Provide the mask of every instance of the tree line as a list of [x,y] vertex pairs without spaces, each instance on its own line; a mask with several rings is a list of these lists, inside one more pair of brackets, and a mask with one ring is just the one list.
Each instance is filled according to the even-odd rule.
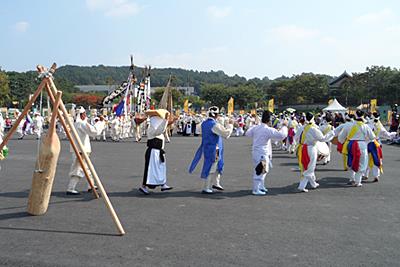
[[[236,108],[247,109],[263,106],[269,99],[274,98],[276,104],[281,105],[314,104],[326,103],[329,98],[335,97],[344,105],[357,106],[361,103],[368,103],[370,99],[378,98],[378,105],[399,103],[400,97],[400,69],[381,66],[370,66],[364,72],[352,73],[352,78],[344,82],[339,90],[330,90],[328,84],[334,77],[322,74],[304,73],[289,77],[283,76],[270,81],[269,77],[248,79],[237,75],[230,76],[221,71],[204,72],[174,68],[151,69],[151,85],[157,87],[165,86],[171,74],[174,78],[174,86],[193,86],[198,96],[193,96],[188,100],[196,107],[207,105],[225,106],[230,97],[234,97]],[[94,100],[78,90],[74,85],[90,85],[119,84],[127,79],[130,67],[111,67],[99,65],[90,67],[64,66],[59,68],[55,75],[55,82],[59,89],[63,91],[63,98],[65,102]],[[39,83],[36,72],[32,71],[24,72],[8,72],[0,70],[0,106],[12,106],[12,101],[18,101],[22,104],[27,101],[29,95],[35,91]],[[187,97],[176,91],[175,100],[177,104],[182,104]],[[143,76],[143,68],[136,67],[134,72],[139,79]],[[154,99],[161,98],[162,92],[155,92]],[[96,100],[101,98],[97,92],[89,95],[97,95]]]

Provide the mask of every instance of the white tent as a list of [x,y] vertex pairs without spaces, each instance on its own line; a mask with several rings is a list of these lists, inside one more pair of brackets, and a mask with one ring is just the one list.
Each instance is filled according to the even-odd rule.
[[323,109],[323,111],[340,112],[346,112],[347,110],[347,108],[343,107],[335,98],[327,107]]

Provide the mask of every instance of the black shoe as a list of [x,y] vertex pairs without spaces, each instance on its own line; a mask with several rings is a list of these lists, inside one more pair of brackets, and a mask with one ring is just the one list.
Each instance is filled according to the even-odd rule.
[[225,189],[223,187],[215,185],[212,185],[212,188],[220,191],[223,191]]
[[161,191],[163,191],[161,192],[171,190],[174,188],[172,187],[168,187],[170,186],[166,187],[163,187],[165,188],[161,187]]
[[66,195],[76,195],[74,196],[79,195],[81,194],[81,193],[77,191],[68,191],[67,190]]
[[[89,193],[90,193],[94,190],[91,188],[90,188],[86,191]],[[93,187],[97,190],[98,189],[97,186]]]

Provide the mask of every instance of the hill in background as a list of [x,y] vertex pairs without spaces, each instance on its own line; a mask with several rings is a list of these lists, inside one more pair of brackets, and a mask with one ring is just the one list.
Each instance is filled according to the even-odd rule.
[[[229,76],[222,71],[212,71],[208,72],[200,71],[188,70],[177,68],[155,68],[151,70],[151,85],[157,87],[165,86],[171,73],[174,77],[174,85],[179,86],[193,86],[197,92],[198,92],[202,83],[220,83],[229,86],[246,83],[247,79],[237,75],[233,76]],[[120,84],[127,79],[129,72],[129,66],[106,66],[102,65],[96,66],[79,66],[67,65],[59,68],[56,73],[56,77],[64,79],[76,85],[93,85]],[[143,68],[135,67],[135,75],[140,80],[143,76]]]

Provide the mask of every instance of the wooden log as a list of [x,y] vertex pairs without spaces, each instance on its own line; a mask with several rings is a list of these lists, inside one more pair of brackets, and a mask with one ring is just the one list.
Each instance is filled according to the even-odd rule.
[[49,128],[47,135],[43,139],[41,143],[39,152],[32,181],[32,187],[29,195],[27,212],[32,215],[42,215],[46,213],[49,203],[58,160],[60,149],[60,141],[56,132],[56,119],[58,112],[57,113],[62,93],[58,92],[54,106]]
[[[106,206],[109,211],[114,222],[118,230],[120,235],[124,235],[125,231],[112,205],[99,177],[98,176],[92,163],[90,159],[86,153],[82,153],[83,158],[88,166],[91,173],[101,193]],[[66,109],[62,101],[60,103],[60,108],[67,123],[75,139],[79,149],[83,152],[83,145],[79,138],[79,137],[75,128],[71,121],[67,118],[68,114]],[[56,94],[57,90],[56,86],[51,78],[46,78],[50,86],[49,86],[53,94]],[[65,129],[66,131],[69,129]]]
[[[58,118],[60,121],[64,129],[68,139],[75,153],[77,159],[85,175],[85,177],[88,183],[92,190],[92,193],[97,200],[99,197],[99,195],[93,184],[92,180],[89,179],[89,174],[86,167],[83,159],[76,144],[76,143],[73,138],[65,120],[69,121],[68,114],[67,114],[66,118],[63,117],[59,110],[57,110],[58,114]],[[55,100],[55,99],[51,89],[49,85],[47,83],[46,85],[46,89],[51,102],[52,102],[54,106]]]

